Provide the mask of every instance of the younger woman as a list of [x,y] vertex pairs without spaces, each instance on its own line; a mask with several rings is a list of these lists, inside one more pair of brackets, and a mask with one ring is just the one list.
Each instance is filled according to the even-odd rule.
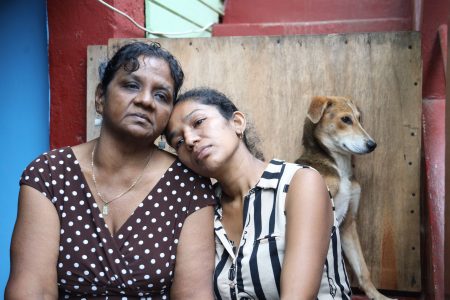
[[176,150],[181,161],[200,175],[217,179],[216,195],[220,200],[215,215],[216,250],[214,282],[214,291],[217,299],[350,299],[350,288],[342,256],[339,232],[333,210],[333,204],[321,175],[314,169],[274,159],[266,163],[260,152],[255,149],[246,129],[246,118],[226,96],[212,89],[195,89],[181,95],[177,100],[166,131],[168,141]]

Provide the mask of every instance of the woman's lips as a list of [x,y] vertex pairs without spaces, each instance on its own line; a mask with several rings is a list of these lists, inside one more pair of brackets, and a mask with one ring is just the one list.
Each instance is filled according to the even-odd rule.
[[210,152],[211,146],[209,145],[207,146],[203,146],[198,149],[199,150],[194,151],[194,155],[196,160],[201,160],[203,159],[210,154]]
[[135,113],[128,115],[134,118],[139,119],[142,121],[145,121],[150,123],[150,121],[147,115],[140,113]]

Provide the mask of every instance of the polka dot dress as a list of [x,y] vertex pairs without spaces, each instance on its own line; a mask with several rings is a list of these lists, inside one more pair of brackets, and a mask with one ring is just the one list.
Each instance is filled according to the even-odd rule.
[[209,180],[196,175],[177,160],[172,164],[152,190],[113,237],[111,235],[82,173],[71,147],[49,151],[40,156],[28,166],[22,175],[20,183],[36,188],[51,201],[58,213],[61,225],[59,255],[57,266],[60,299],[95,299],[169,299],[169,291],[173,277],[178,240],[185,219],[193,212],[203,207],[215,204],[213,193]]

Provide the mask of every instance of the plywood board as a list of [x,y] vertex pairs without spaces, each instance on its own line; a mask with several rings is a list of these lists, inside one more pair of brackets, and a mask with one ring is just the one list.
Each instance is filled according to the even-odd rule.
[[[421,72],[420,39],[418,33],[402,32],[311,36],[221,37],[202,39],[158,39],[162,46],[171,51],[180,61],[186,74],[184,89],[201,86],[209,86],[223,91],[250,117],[262,139],[262,147],[267,158],[277,157],[293,162],[301,153],[301,140],[303,123],[311,97],[315,95],[341,95],[351,97],[362,110],[365,127],[379,145],[374,153],[355,158],[355,173],[363,188],[358,219],[358,227],[364,252],[374,283],[378,288],[407,291],[419,291],[421,287],[420,245],[420,167],[421,125]],[[121,45],[132,40],[110,40],[108,50],[110,56]]]

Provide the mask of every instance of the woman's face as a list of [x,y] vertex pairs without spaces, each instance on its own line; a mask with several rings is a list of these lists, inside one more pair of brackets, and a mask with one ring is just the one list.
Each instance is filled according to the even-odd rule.
[[137,138],[149,139],[153,141],[161,134],[167,123],[173,107],[173,100],[174,84],[168,64],[163,59],[152,57],[141,56],[138,60],[140,65],[139,69],[134,72],[130,73],[121,68],[116,73],[106,90],[106,94],[98,97],[100,110],[103,117],[103,126],[127,137],[131,136]]
[[239,145],[239,139],[236,134],[236,123],[235,116],[230,120],[226,120],[220,113],[215,106],[202,104],[192,100],[185,100],[175,106],[168,124],[167,131],[167,139],[170,145],[175,148],[180,159],[184,164],[199,174],[208,177],[216,177],[219,171],[229,160]]

